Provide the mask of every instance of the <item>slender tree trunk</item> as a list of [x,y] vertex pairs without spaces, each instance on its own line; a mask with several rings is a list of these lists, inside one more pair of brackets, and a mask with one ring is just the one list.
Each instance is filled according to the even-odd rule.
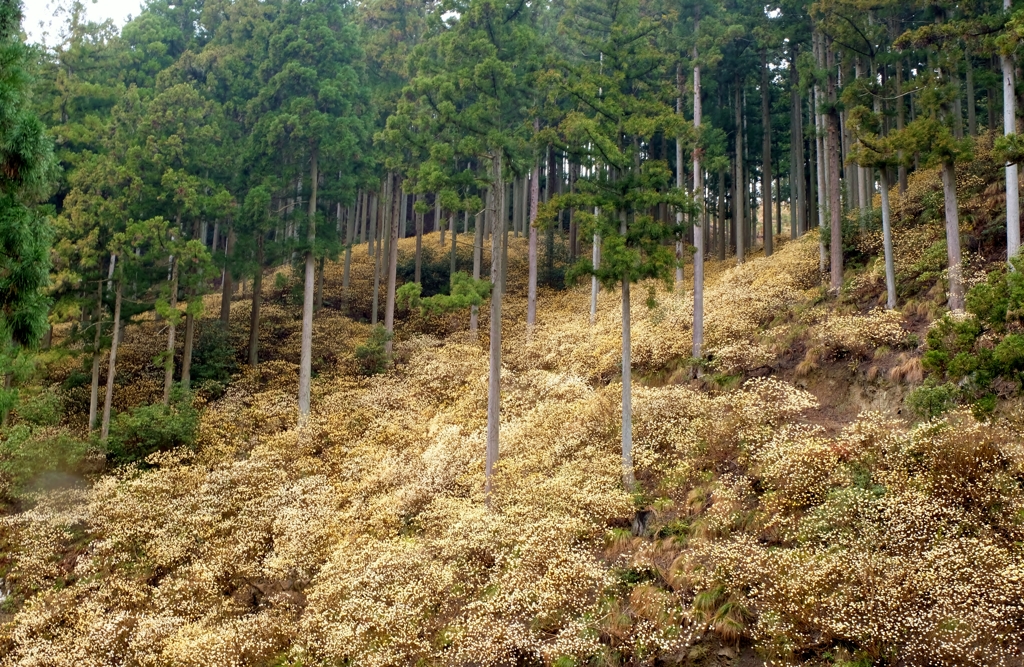
[[190,391],[191,371],[195,334],[195,317],[191,310],[191,300],[200,298],[198,294],[190,294],[190,309],[186,312],[185,323],[185,331],[183,355],[181,373],[181,385],[186,393]]
[[[488,391],[485,490],[489,503],[493,480],[493,472],[499,456],[500,422],[501,336],[502,290],[499,281],[493,281],[490,309],[489,371]],[[502,175],[502,164],[501,151],[491,161],[494,181],[492,197],[495,207],[494,224],[491,245],[492,265],[498,264],[496,274],[500,279],[502,273],[501,260],[503,254],[501,246],[505,239],[506,221],[504,196],[505,190]]]
[[743,162],[743,117],[741,81],[738,76],[735,83],[734,105],[735,115],[735,176],[733,186],[733,206],[737,263],[742,264],[745,259],[745,227],[744,204],[747,196]]
[[[682,70],[682,63],[678,61],[676,74],[677,84],[676,113],[682,121],[684,115],[683,108],[683,98],[685,85]],[[677,239],[675,251],[677,264],[675,274],[675,282],[678,288],[684,280],[684,270],[683,266],[684,256],[684,243],[682,237]],[[682,142],[676,139],[675,143],[676,161],[676,187],[681,190],[684,188],[683,155]],[[676,211],[676,224],[681,227],[683,223],[683,211]]]
[[168,320],[168,332],[167,355],[164,366],[165,371],[164,376],[163,405],[169,405],[173,381],[174,363],[174,356],[176,333],[178,277],[179,265],[177,257],[171,256],[171,274],[169,303],[170,307],[170,316]]
[[726,209],[725,205],[726,201],[726,182],[724,169],[720,169],[718,173],[718,188],[717,209],[718,231],[717,258],[720,261],[724,261],[726,257],[726,232],[725,217]]
[[[483,226],[480,219],[479,213],[474,219],[474,238],[473,261],[473,276],[474,280],[479,280],[481,275],[482,263]],[[478,330],[479,311],[477,305],[471,306],[470,325],[470,331],[475,338]]]
[[414,282],[421,283],[422,255],[422,243],[424,216],[422,213],[416,212],[415,217],[416,232],[415,243],[414,276]]
[[262,298],[263,258],[263,241],[261,237],[257,241],[257,266],[253,276],[253,287],[248,348],[248,364],[255,367],[258,363],[259,327]]
[[349,217],[347,221],[345,238],[346,242],[343,275],[343,282],[342,289],[346,302],[349,296],[351,267],[352,250],[355,240],[355,228],[358,217],[358,204],[355,214]]
[[[1018,254],[1020,247],[1020,205],[1019,194],[1018,165],[1008,163],[1005,167],[1007,234],[1007,261]],[[1016,134],[1016,115],[1015,108],[1016,104],[1014,71],[1011,57],[1007,55],[1000,55],[1003,78],[1003,115],[1004,135]],[[1004,0],[1004,9],[1009,10],[1011,0]]]
[[298,422],[300,428],[305,428],[308,422],[310,411],[312,338],[312,328],[314,304],[315,259],[313,250],[316,238],[315,221],[318,185],[318,148],[313,148],[310,163],[311,193],[308,211],[309,220],[307,238],[308,247],[305,256],[304,297],[303,303],[299,385],[298,396],[299,415]]
[[374,208],[372,242],[375,247],[374,254],[374,277],[371,322],[373,326],[377,325],[379,317],[379,302],[383,239],[385,235],[389,235],[388,228],[390,220],[393,175],[389,172],[382,187],[382,195],[379,201],[380,211],[380,225],[376,225],[377,215],[377,207]]
[[636,485],[634,475],[632,453],[632,418],[631,373],[631,333],[630,310],[630,284],[628,275],[624,275],[622,282],[622,451],[622,464],[623,484],[627,491],[633,491]]
[[[819,233],[819,270],[823,275],[826,267],[826,251],[824,243],[824,234],[827,208],[826,201],[830,201],[831,189],[827,183],[831,172],[826,170],[825,163],[825,125],[824,116],[821,112],[821,89],[816,83],[813,88],[813,93],[815,108],[815,146],[817,197],[817,206]],[[822,40],[820,32],[815,32],[815,56],[820,67],[824,64],[824,58]]]
[[[528,257],[528,295],[527,328],[529,332],[535,324],[536,318],[537,278],[537,257],[538,233],[535,225],[539,200],[539,180],[540,172],[539,165],[535,162],[530,188],[529,236]],[[539,122],[535,121],[535,130],[539,129]]]
[[434,210],[434,225],[439,232],[440,238],[440,247],[443,251],[445,244],[447,228],[445,224],[442,222],[439,193],[435,193]]
[[[591,284],[590,315],[590,322],[592,326],[596,323],[597,311],[597,299],[600,287],[598,279],[596,275],[592,275]],[[600,267],[601,253],[601,240],[599,235],[595,233],[592,239],[592,264],[595,270]],[[599,217],[599,209],[595,207],[594,212],[595,217]]]
[[233,253],[235,238],[233,230],[233,224],[229,224],[225,244],[225,258],[226,262],[222,282],[222,295],[220,317],[221,322],[225,329],[229,326],[231,301],[234,289],[232,274],[228,264]]
[[[834,106],[828,116],[828,142],[827,151],[829,174],[829,199],[831,218],[831,227],[830,252],[831,272],[830,287],[832,291],[838,293],[842,286],[843,278],[842,226],[842,213],[839,189],[840,185],[839,167],[840,139],[839,117]],[[827,94],[829,102],[834,105],[836,99],[833,51],[831,45],[825,44],[828,74],[827,81]]]
[[881,183],[881,195],[883,238],[884,255],[886,275],[887,299],[887,308],[891,310],[896,307],[895,275],[891,233],[889,187],[888,173],[884,167],[879,170],[879,175]]
[[[369,217],[367,221],[368,230],[366,234],[367,236],[367,250],[370,257],[376,258],[375,246],[377,235],[377,224],[379,204],[379,199],[376,193],[370,193],[369,197],[370,201],[369,210]],[[382,193],[385,187],[382,183],[381,189]]]
[[773,252],[772,203],[771,187],[772,181],[771,140],[771,116],[770,111],[771,97],[769,85],[767,57],[767,53],[763,50],[762,57],[762,76],[761,80],[763,137],[762,148],[762,186],[764,245],[765,256],[771,256]]
[[[692,346],[692,357],[702,358],[704,302],[704,274],[705,234],[706,222],[695,231],[694,276]],[[702,124],[701,76],[701,68],[699,64],[697,46],[693,47],[692,57],[695,64],[693,70],[693,121],[695,130],[698,135]],[[703,172],[700,149],[694,149],[693,154],[693,191],[696,204],[702,215],[704,207],[703,195],[704,193]],[[698,12],[695,18],[695,33],[699,31],[700,17]],[[767,234],[770,238],[770,228]]]
[[118,280],[116,288],[112,338],[108,364],[108,370],[101,430],[101,440],[105,442],[109,434],[114,383],[116,367],[116,360],[119,343],[121,310],[123,289],[123,280]]
[[95,326],[92,364],[89,421],[89,431],[95,430],[98,410],[98,396],[101,356],[100,348],[102,335],[102,293],[103,289],[102,280],[98,284],[94,326]]
[[946,160],[942,165],[942,177],[946,222],[947,252],[949,284],[949,308],[957,313],[964,310],[964,292],[962,278],[962,269],[957,198],[956,191],[955,168],[953,162]]
[[[398,229],[392,226],[388,250],[387,287],[385,313],[385,330],[390,337],[385,346],[387,356],[392,354],[393,342],[390,338],[394,332],[394,323],[396,292],[397,270],[397,251]],[[401,202],[403,208],[407,206],[407,196],[403,194],[395,199]],[[396,189],[401,193],[402,181],[400,176],[396,181]],[[404,216],[395,215],[392,219],[403,219],[404,227]]]
[[449,226],[451,230],[450,272],[450,276],[454,275],[457,271],[457,231],[454,213],[449,214]]

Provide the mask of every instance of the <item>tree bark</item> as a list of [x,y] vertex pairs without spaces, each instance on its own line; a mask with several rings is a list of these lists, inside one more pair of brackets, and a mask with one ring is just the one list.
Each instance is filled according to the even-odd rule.
[[[391,338],[394,332],[394,323],[397,275],[397,251],[398,229],[392,225],[388,250],[388,268],[385,319],[385,329],[389,337],[385,345],[386,354],[390,356],[393,350],[393,342]],[[400,201],[404,208],[407,204],[407,196],[403,194],[395,199]],[[398,177],[395,186],[400,193],[402,185],[402,178]],[[398,215],[393,217],[401,219]]]
[[[350,285],[351,265],[352,249],[355,238],[355,228],[358,217],[358,203],[356,209],[348,218],[346,226],[346,233],[345,237],[346,241],[345,253],[343,273],[343,281],[342,290],[346,301],[348,300]],[[340,210],[340,202],[338,205]]]
[[186,394],[190,389],[190,378],[193,352],[195,335],[195,317],[191,310],[192,305],[191,300],[200,298],[198,294],[190,294],[189,311],[186,312],[184,345],[181,374],[181,384]]
[[95,326],[93,351],[91,385],[90,396],[89,431],[95,430],[98,410],[98,394],[101,358],[100,349],[102,334],[102,298],[103,284],[100,280],[98,284],[94,326]]
[[[529,235],[528,256],[528,295],[527,328],[529,332],[534,325],[536,320],[538,235],[536,226],[537,210],[539,203],[539,183],[540,171],[539,164],[535,163],[530,187]],[[539,129],[539,123],[535,121],[535,130]]]
[[886,274],[887,300],[887,308],[891,310],[896,306],[895,278],[890,216],[889,186],[888,173],[883,166],[879,171],[879,175],[881,183],[881,195],[883,238],[884,257]]
[[415,211],[416,238],[415,236],[414,282],[421,283],[422,253],[422,242],[424,219],[424,214]]
[[946,222],[946,231],[949,287],[949,295],[948,304],[950,309],[955,312],[963,312],[964,304],[964,292],[962,278],[962,267],[959,229],[958,208],[956,191],[955,168],[953,162],[946,159],[942,165],[942,177]]
[[258,363],[259,330],[260,312],[262,300],[263,254],[263,240],[261,236],[257,241],[257,266],[253,276],[253,287],[248,348],[248,364],[255,367]]
[[231,272],[228,263],[233,252],[235,240],[235,236],[233,230],[233,225],[229,223],[225,244],[225,268],[223,272],[221,309],[220,314],[220,320],[225,328],[229,327],[230,317],[230,309],[233,292],[233,281]]
[[108,363],[108,370],[101,430],[101,441],[107,441],[109,434],[114,383],[116,367],[116,359],[120,335],[120,323],[123,287],[123,281],[119,279],[117,283],[113,321],[113,328],[111,346]]
[[726,186],[725,173],[724,169],[720,169],[718,173],[718,186],[717,209],[718,230],[717,259],[720,261],[724,261],[726,257],[726,237],[725,222]]
[[376,326],[379,318],[379,300],[381,272],[383,238],[387,233],[390,217],[393,175],[389,172],[382,187],[382,195],[379,201],[380,209],[380,225],[376,225],[377,215],[377,207],[375,207],[372,221],[373,225],[373,231],[371,243],[374,247],[374,276],[371,321],[371,325]]
[[735,160],[734,164],[735,174],[733,185],[733,213],[737,263],[742,264],[745,258],[745,227],[744,204],[747,196],[743,165],[743,118],[741,80],[738,76],[735,83],[734,100],[735,122]]
[[457,231],[454,213],[449,214],[449,225],[451,232],[450,271],[450,277],[457,272]]
[[828,115],[828,141],[827,152],[829,175],[829,205],[831,217],[830,260],[830,289],[837,294],[841,288],[843,280],[842,224],[842,214],[839,188],[840,184],[839,168],[840,138],[839,118],[834,106],[836,101],[834,57],[831,45],[825,44],[828,74],[827,79],[827,96],[832,109]]
[[171,266],[170,297],[169,299],[170,315],[168,322],[168,340],[164,367],[165,371],[164,376],[163,404],[169,406],[173,381],[174,363],[174,355],[176,332],[177,297],[178,285],[178,277],[179,265],[177,257],[171,256]]
[[622,431],[621,435],[622,447],[622,476],[624,487],[631,493],[635,487],[635,482],[632,454],[631,354],[630,292],[629,275],[624,275],[622,282]]
[[[483,225],[480,219],[480,215],[478,213],[474,218],[474,237],[473,260],[473,276],[474,280],[479,280],[481,274],[482,264]],[[477,305],[471,306],[470,325],[470,332],[475,337],[478,331],[479,309]]]
[[316,236],[315,222],[318,182],[318,148],[314,147],[311,154],[310,166],[311,194],[308,211],[309,223],[307,238],[308,247],[305,254],[304,298],[303,303],[298,405],[299,409],[298,424],[300,428],[305,428],[308,423],[310,411],[312,338],[312,326],[314,305],[315,267],[314,247]]
[[[675,272],[675,282],[677,288],[681,285],[684,279],[683,263],[684,259],[684,243],[681,236],[676,242],[675,252],[677,265]],[[676,163],[676,187],[681,190],[684,188],[683,155],[682,142],[676,139],[675,143]],[[684,81],[682,71],[682,63],[678,61],[676,74],[677,84],[676,113],[682,119],[684,114],[683,109]],[[683,211],[676,211],[676,224],[681,227],[683,223]]]
[[762,73],[761,84],[763,136],[762,149],[762,189],[764,244],[765,256],[771,256],[773,252],[772,203],[772,193],[771,133],[770,94],[767,58],[767,54],[765,50],[762,54]]
[[[704,283],[705,224],[701,224],[699,229],[695,229],[694,237],[695,247],[693,272],[694,276],[692,342],[692,357],[702,358],[704,305],[703,301]],[[693,120],[695,131],[699,136],[702,120],[701,77],[701,68],[699,64],[697,47],[694,46],[692,56],[695,63],[693,70]],[[699,211],[698,215],[702,215],[704,206],[703,196],[704,192],[703,175],[700,148],[693,150],[693,194]],[[695,34],[699,29],[699,12],[695,18]],[[767,233],[770,238],[770,227]]]
[[[813,101],[815,109],[814,117],[815,127],[815,147],[817,198],[817,206],[819,233],[819,272],[825,273],[827,255],[824,243],[824,231],[826,224],[826,199],[830,197],[831,189],[828,184],[830,172],[825,169],[825,126],[824,115],[820,112],[822,100],[820,87],[816,83],[813,88]],[[825,61],[821,34],[816,31],[814,36],[815,48],[815,57],[819,66],[823,66]]]
[[[489,503],[493,480],[493,472],[499,456],[500,422],[501,336],[502,290],[498,282],[493,282],[490,309],[489,371],[488,391],[485,493]],[[491,273],[501,277],[502,242],[505,238],[506,218],[504,214],[504,198],[505,190],[502,177],[502,162],[501,153],[500,150],[492,160],[492,166],[494,181],[492,197],[495,207],[491,245],[492,265],[497,264],[497,271]]]
[[[1020,248],[1020,211],[1018,169],[1018,165],[1008,163],[1005,167],[1007,234],[1007,261],[1016,256]],[[1016,107],[1014,70],[1012,59],[1007,55],[1000,55],[1003,78],[1003,113],[1004,135],[1016,134]],[[1010,0],[1004,0],[1004,9],[1009,10]]]

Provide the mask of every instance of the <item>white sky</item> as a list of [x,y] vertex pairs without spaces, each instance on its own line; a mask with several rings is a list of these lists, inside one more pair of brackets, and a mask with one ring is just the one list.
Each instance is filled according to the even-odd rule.
[[[62,18],[55,19],[54,14],[60,6],[67,3],[60,0],[21,0],[24,13],[23,28],[28,35],[30,42],[53,41],[53,35],[58,32]],[[135,16],[140,13],[141,0],[83,0],[88,20],[99,22],[112,18],[119,27],[126,22],[129,15]],[[52,35],[48,41],[43,39],[44,34]]]

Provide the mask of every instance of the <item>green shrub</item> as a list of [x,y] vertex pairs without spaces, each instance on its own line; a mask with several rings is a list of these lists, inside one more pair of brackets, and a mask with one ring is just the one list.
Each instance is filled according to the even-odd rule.
[[377,325],[365,343],[356,347],[354,353],[359,365],[360,371],[367,376],[379,374],[386,371],[390,361],[389,357],[386,351],[386,343],[393,338],[382,325]]
[[200,386],[215,399],[223,394],[231,377],[237,370],[236,352],[230,341],[228,331],[219,321],[203,327],[195,349],[191,376],[196,386]]
[[117,414],[112,421],[107,446],[108,460],[116,465],[140,461],[154,452],[165,451],[180,447],[190,447],[195,443],[200,413],[191,405],[191,396],[177,396],[170,406],[160,404],[140,406],[126,412]]
[[89,443],[78,439],[66,431],[49,428],[30,427],[24,423],[0,431],[0,497],[6,500],[13,500],[34,480],[45,472],[78,472],[81,464],[92,449]]
[[60,396],[52,391],[45,391],[28,398],[23,398],[16,408],[19,419],[24,422],[38,426],[56,426],[60,422],[63,412],[63,402]]
[[951,383],[939,385],[935,383],[934,379],[929,378],[925,383],[908,394],[905,401],[908,410],[914,415],[923,419],[929,419],[937,417],[951,409],[955,406],[958,392],[956,386]]

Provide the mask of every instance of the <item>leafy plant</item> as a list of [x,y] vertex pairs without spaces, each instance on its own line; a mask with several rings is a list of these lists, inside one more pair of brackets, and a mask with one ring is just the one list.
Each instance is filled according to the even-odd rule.
[[370,376],[382,373],[386,371],[390,361],[386,348],[386,344],[392,337],[382,325],[377,325],[365,343],[356,347],[354,353],[358,363],[360,371],[365,375]]
[[198,428],[199,412],[191,405],[191,396],[178,394],[169,406],[159,404],[139,406],[127,412],[117,414],[111,424],[111,430],[107,445],[108,459],[114,464],[125,464],[140,461],[155,452],[194,445]]

